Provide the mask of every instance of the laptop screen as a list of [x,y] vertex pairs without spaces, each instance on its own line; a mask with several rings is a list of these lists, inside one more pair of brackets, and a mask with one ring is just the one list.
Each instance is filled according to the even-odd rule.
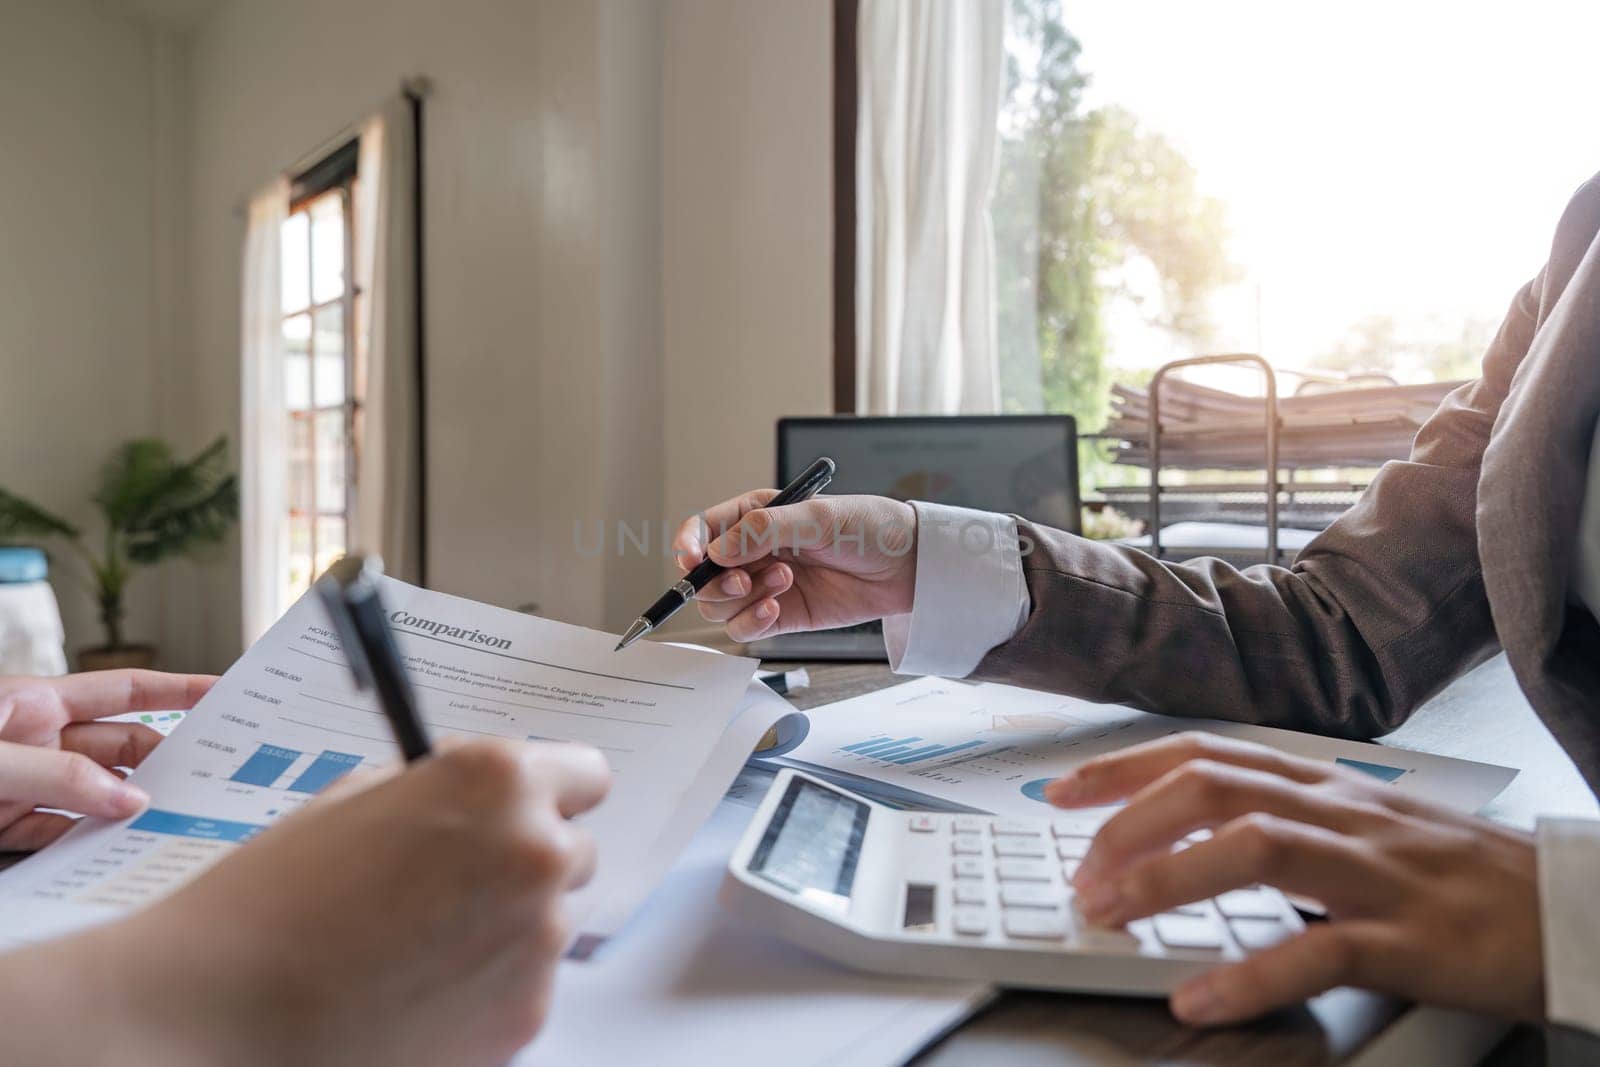
[[872,494],[1016,514],[1033,521],[1073,532],[1079,531],[1078,483],[1075,423],[1070,416],[948,416],[784,418],[778,423],[778,485],[787,484],[818,456],[829,456],[836,461],[837,472],[827,494]]

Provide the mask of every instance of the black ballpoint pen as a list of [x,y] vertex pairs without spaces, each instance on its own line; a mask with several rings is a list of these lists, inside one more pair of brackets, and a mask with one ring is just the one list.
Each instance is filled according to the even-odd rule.
[[[663,624],[674,614],[693,599],[704,586],[725,572],[725,568],[707,558],[687,573],[642,614],[629,628],[614,650],[622,650]],[[764,506],[770,508],[801,502],[815,495],[831,482],[835,472],[835,463],[823,456],[815,461]]]
[[383,565],[377,557],[351,554],[333,563],[314,585],[335,627],[359,689],[376,688],[380,705],[406,761],[411,763],[432,753],[430,738],[417,710],[415,696],[383,608],[378,581]]

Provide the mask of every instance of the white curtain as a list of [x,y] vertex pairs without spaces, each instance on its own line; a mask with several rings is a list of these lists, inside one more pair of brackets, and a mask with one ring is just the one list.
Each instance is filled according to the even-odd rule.
[[363,404],[357,426],[356,508],[350,542],[352,548],[380,553],[390,575],[419,583],[421,531],[415,312],[416,242],[413,209],[416,157],[409,102],[397,97],[360,128],[356,200],[354,214],[356,283],[362,295],[356,331],[356,384]]
[[873,414],[987,412],[998,410],[993,238],[988,207],[995,175],[1004,52],[1004,0],[861,0],[858,33],[859,92],[857,155],[857,394],[860,411]]
[[241,340],[241,518],[244,636],[247,645],[257,639],[278,617],[287,562],[287,505],[286,498],[287,416],[281,346],[282,334],[280,231],[288,211],[289,191],[287,179],[279,179],[249,201],[242,273]]

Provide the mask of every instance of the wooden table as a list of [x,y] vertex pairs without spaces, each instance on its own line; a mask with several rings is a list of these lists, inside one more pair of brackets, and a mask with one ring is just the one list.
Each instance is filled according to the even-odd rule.
[[[1007,1065],[1173,1063],[1189,1065],[1320,1065],[1344,1062],[1413,1063],[1419,1047],[1440,1062],[1477,1058],[1493,1047],[1489,1062],[1500,1067],[1543,1062],[1538,1032],[1523,1028],[1495,1047],[1506,1028],[1468,1016],[1409,1007],[1392,999],[1347,989],[1333,992],[1248,1026],[1202,1031],[1178,1025],[1160,1001],[1007,991],[991,1006],[916,1059],[924,1067],[1004,1061]],[[1484,812],[1509,824],[1530,827],[1541,813],[1600,814],[1578,773],[1523,698],[1503,657],[1498,657],[1453,683],[1383,743],[1520,768],[1523,773]],[[904,682],[883,664],[772,664],[777,667],[805,666],[813,683],[788,698],[802,710]],[[677,638],[712,644],[705,634]]]

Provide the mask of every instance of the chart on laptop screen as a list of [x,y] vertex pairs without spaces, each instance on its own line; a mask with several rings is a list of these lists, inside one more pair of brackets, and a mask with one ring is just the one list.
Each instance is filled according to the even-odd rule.
[[778,484],[784,484],[820,454],[836,460],[837,474],[828,491],[833,494],[871,494],[1015,514],[1067,530],[1077,529],[1077,482],[1074,423],[1066,417],[904,417],[888,418],[784,419],[780,427],[782,468]]

